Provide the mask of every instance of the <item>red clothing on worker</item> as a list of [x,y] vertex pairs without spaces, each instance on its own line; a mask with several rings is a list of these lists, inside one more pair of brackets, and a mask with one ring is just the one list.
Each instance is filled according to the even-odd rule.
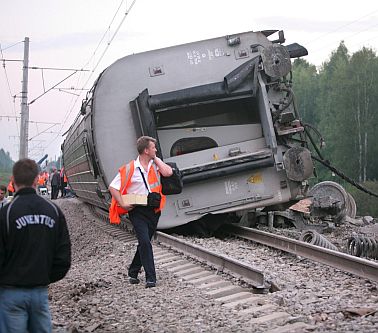
[[13,179],[11,179],[7,187],[8,192],[10,193],[14,193],[15,191],[13,183]]
[[39,186],[44,186],[45,184],[45,178],[43,174],[41,174],[38,176],[38,180],[37,182]]

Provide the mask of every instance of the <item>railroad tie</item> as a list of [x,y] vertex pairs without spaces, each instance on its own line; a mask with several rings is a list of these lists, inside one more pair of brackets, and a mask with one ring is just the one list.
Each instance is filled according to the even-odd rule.
[[171,268],[167,268],[168,271],[172,273],[174,273],[185,270],[193,268],[197,268],[198,266],[194,264],[187,261],[186,261],[182,264]]
[[180,259],[176,256],[171,254],[168,256],[160,257],[156,258],[155,256],[155,262],[159,264],[162,264],[171,262],[179,260]]
[[202,284],[197,287],[200,289],[209,290],[213,290],[215,289],[224,287],[232,285],[229,282],[221,279],[220,279],[207,283]]
[[249,295],[242,299],[241,298],[224,304],[222,305],[228,308],[235,308],[239,306],[246,305],[256,304],[261,301],[262,301],[262,298],[253,294],[249,292],[248,291]]
[[183,265],[183,264],[188,263],[187,261],[178,257],[177,256],[177,260],[174,260],[174,261],[161,264],[158,265],[163,268],[167,268],[169,271],[169,268],[171,268]]
[[[216,300],[222,303],[224,303],[224,305],[229,304],[233,304],[231,303],[242,301],[251,297],[253,297],[253,294],[250,292],[245,291],[241,291],[237,293],[236,293],[226,296],[218,298]],[[255,296],[254,298],[256,298]]]
[[128,243],[132,243],[137,241],[135,237],[129,235],[126,235],[122,236],[118,236],[117,239],[121,241],[127,242]]
[[196,273],[203,272],[204,270],[203,268],[198,266],[193,266],[195,267],[186,268],[188,269],[180,270],[175,272],[175,275],[177,275],[181,277],[189,276]]
[[212,275],[213,273],[210,271],[202,269],[202,271],[188,275],[181,277],[185,280],[189,282],[198,278]]
[[174,257],[176,256],[171,253],[167,252],[158,252],[158,254],[155,250],[154,253],[154,257],[155,261],[159,261],[158,262],[162,259],[169,257]]
[[242,288],[238,286],[230,285],[225,287],[209,291],[208,291],[205,293],[215,299],[217,299],[226,296],[244,291],[243,288]]
[[195,286],[199,286],[208,284],[212,282],[220,281],[224,281],[221,277],[214,274],[210,275],[198,278],[190,281],[190,283],[194,284]]

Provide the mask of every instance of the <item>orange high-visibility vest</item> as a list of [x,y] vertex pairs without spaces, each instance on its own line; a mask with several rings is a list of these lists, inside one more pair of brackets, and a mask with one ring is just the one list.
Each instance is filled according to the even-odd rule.
[[[155,213],[160,211],[165,207],[166,197],[162,193],[162,188],[160,180],[160,175],[155,164],[153,162],[148,173],[148,183],[150,186],[151,192],[155,192],[160,193],[161,197],[161,202],[159,208],[155,209]],[[119,170],[120,175],[121,179],[121,186],[120,191],[121,195],[127,194],[127,190],[129,187],[131,182],[131,178],[133,174],[135,169],[134,160],[127,164],[128,165],[123,165]],[[127,210],[123,209],[114,198],[112,198],[111,205],[109,209],[109,218],[111,224],[120,224],[120,215],[127,213]]]
[[41,186],[45,184],[45,180],[43,175],[39,175],[38,178],[38,185],[42,185]]
[[13,192],[11,193],[15,192],[15,190],[13,184],[13,180],[11,180],[8,185],[7,188],[8,192]]

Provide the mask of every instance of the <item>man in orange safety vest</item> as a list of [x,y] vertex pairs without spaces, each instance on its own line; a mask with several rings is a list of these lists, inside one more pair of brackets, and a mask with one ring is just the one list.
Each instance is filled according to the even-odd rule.
[[[129,281],[132,285],[139,283],[138,274],[143,265],[146,279],[146,288],[156,287],[156,276],[151,239],[156,230],[161,211],[165,204],[165,197],[162,193],[162,188],[160,180],[160,175],[167,177],[173,174],[172,168],[156,156],[156,139],[146,136],[142,136],[137,141],[137,150],[139,154],[136,160],[133,160],[120,168],[118,173],[109,186],[109,190],[112,196],[112,203],[109,211],[109,215],[111,223],[120,224],[120,219],[119,215],[127,213],[133,225],[138,241],[136,253],[128,270]],[[148,197],[147,205],[137,205],[125,202],[122,197],[127,194],[134,194]]]

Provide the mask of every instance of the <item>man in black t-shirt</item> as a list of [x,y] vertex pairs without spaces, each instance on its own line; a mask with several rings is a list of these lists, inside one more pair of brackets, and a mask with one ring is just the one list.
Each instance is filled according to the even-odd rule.
[[63,278],[69,270],[71,262],[71,247],[69,235],[65,218],[61,210],[56,205],[40,196],[36,192],[38,176],[38,166],[32,159],[21,159],[13,165],[13,174],[16,192],[13,200],[0,211],[0,333],[27,332],[31,333],[52,332],[51,318],[48,303],[48,285]]

